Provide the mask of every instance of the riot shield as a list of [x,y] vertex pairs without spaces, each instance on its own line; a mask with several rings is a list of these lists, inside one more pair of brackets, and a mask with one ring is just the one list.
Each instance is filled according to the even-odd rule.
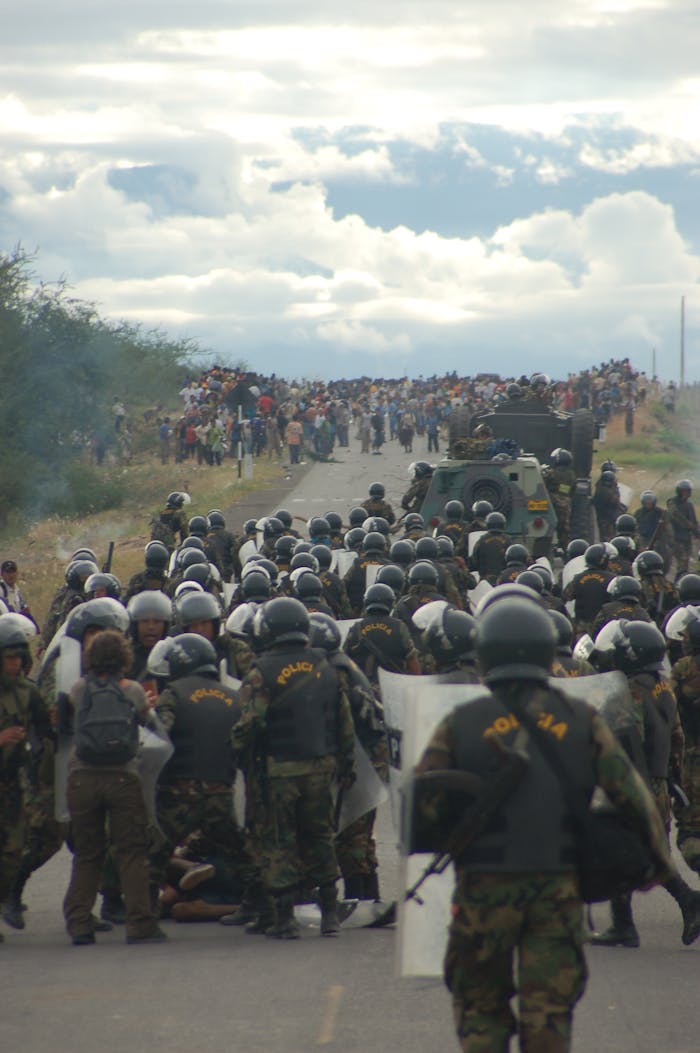
[[645,767],[643,748],[643,718],[640,708],[633,701],[625,675],[620,670],[578,678],[550,678],[550,686],[570,699],[585,702],[593,706],[605,720],[637,769],[644,773]]
[[492,591],[493,587],[486,579],[481,579],[474,589],[468,591],[468,598],[473,610],[475,610],[482,599]]
[[365,590],[375,584],[378,572],[381,568],[381,564],[368,564],[365,571]]
[[671,613],[666,623],[664,631],[667,639],[679,641],[686,631],[689,624],[692,620],[700,620],[700,607],[693,605],[688,605],[678,608]]
[[[488,690],[480,685],[445,683],[439,675],[416,677],[390,673],[380,669],[379,679],[389,746],[390,770],[390,797],[395,827],[399,834],[401,827],[402,787],[421,756],[437,724],[458,705],[482,697]],[[441,874],[431,877],[421,889],[422,906],[413,900],[401,905],[399,913],[400,924],[397,948],[397,965],[400,976],[441,976],[454,883],[453,867]],[[422,853],[403,857],[401,886],[405,891],[416,882],[432,857]],[[410,814],[411,800],[406,799],[406,809]]]
[[577,574],[582,573],[586,566],[585,557],[582,555],[575,557],[566,563],[562,571],[562,580],[561,578],[562,589],[565,589]]
[[156,790],[158,778],[162,769],[173,754],[174,749],[168,735],[156,714],[152,711],[149,720],[149,726],[139,726],[139,743],[136,761],[139,777],[141,781],[147,812],[151,823],[157,827],[156,800]]
[[474,548],[477,542],[487,531],[472,531],[468,536],[468,554],[470,558],[473,553]]
[[239,550],[239,558],[241,566],[243,568],[248,557],[258,552],[258,547],[254,540],[248,540],[242,544]]
[[357,558],[357,554],[355,552],[342,549],[334,550],[334,557],[331,565],[331,569],[342,578],[344,578]]
[[351,627],[360,619],[341,619],[336,622],[336,625],[340,633],[341,639],[341,647],[343,646]]
[[364,748],[355,735],[354,748],[354,768],[356,779],[352,787],[343,794],[339,815],[338,826],[338,832],[340,832],[361,816],[376,808],[388,799],[388,789],[379,777]]
[[227,611],[232,599],[236,586],[235,582],[223,582],[223,600],[224,610]]
[[554,581],[554,572],[549,558],[545,556],[541,556],[534,561],[536,565],[540,565],[546,568]]
[[[67,801],[67,785],[69,770],[69,762],[73,745],[73,734],[59,722],[54,766],[55,818],[64,824],[70,820]],[[82,654],[80,642],[68,636],[63,636],[58,645],[59,649],[56,661],[56,695],[69,695],[72,688],[81,675],[81,664]]]
[[418,630],[422,632],[428,627],[433,617],[442,613],[450,605],[447,600],[434,600],[418,608],[413,614],[411,620]]
[[219,665],[219,678],[220,682],[234,691],[239,691],[242,684],[242,680],[232,676],[228,672],[227,662],[225,658],[220,660]]

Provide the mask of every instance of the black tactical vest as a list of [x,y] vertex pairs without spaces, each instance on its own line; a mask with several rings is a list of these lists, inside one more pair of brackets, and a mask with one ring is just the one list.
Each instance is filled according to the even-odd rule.
[[339,691],[336,676],[321,651],[294,646],[287,649],[270,651],[256,658],[255,664],[263,679],[271,700],[267,715],[267,731],[266,752],[277,761],[292,761],[312,759],[337,753],[337,718]]
[[183,678],[168,686],[177,699],[176,720],[169,733],[175,752],[159,776],[161,784],[187,779],[215,782],[232,783],[235,777],[235,763],[230,741],[231,729],[240,717],[240,711],[234,692],[214,679],[197,675]]
[[398,618],[378,613],[366,615],[357,625],[353,632],[353,638],[357,643],[357,648],[353,647],[353,658],[369,677],[376,679],[378,666],[393,672],[401,672],[405,671],[406,652],[405,637],[402,641],[401,627],[403,623]]
[[[574,869],[576,861],[573,817],[566,806],[559,780],[530,737],[525,748],[530,757],[530,766],[521,782],[495,815],[486,829],[467,849],[458,862],[466,871],[564,871]],[[500,762],[484,735],[490,729],[502,738],[505,745],[512,746],[518,729],[517,719],[500,699],[508,697],[504,689],[495,687],[493,696],[462,705],[454,712],[457,767],[488,779]],[[551,738],[582,796],[591,797],[595,784],[590,710],[583,704],[570,701],[552,689],[537,691],[542,701],[542,713],[537,722]],[[534,690],[532,686],[524,687],[515,697],[524,706]]]
[[667,778],[669,765],[672,733],[676,708],[676,700],[672,690],[667,682],[651,673],[639,673],[629,679],[635,696],[642,701],[644,721],[644,752],[649,778]]

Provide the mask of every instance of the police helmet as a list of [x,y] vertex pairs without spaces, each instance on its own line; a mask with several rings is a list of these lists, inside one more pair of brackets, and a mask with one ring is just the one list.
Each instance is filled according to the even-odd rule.
[[87,560],[96,563],[98,562],[96,554],[91,548],[84,547],[76,550],[72,555],[70,561],[71,562],[79,560]]
[[569,542],[566,549],[566,562],[585,554],[589,544],[585,539],[577,538]]
[[335,620],[328,615],[321,612],[311,612],[309,616],[310,626],[310,636],[309,640],[311,648],[320,648],[328,654],[333,654],[341,648],[341,636],[340,631]]
[[617,473],[617,465],[611,460],[605,460],[601,465],[601,473],[610,472]]
[[415,560],[415,544],[410,538],[396,540],[391,546],[389,553],[390,558],[394,563],[404,567],[409,567]]
[[413,564],[409,570],[408,575],[408,581],[409,587],[420,585],[436,588],[439,580],[437,570],[432,563],[425,561],[420,561]]
[[144,553],[145,557],[145,567],[149,570],[162,572],[167,568],[170,556],[168,549],[161,541],[151,541],[145,547]]
[[277,518],[273,516],[268,516],[257,524],[257,529],[262,530],[264,539],[274,539],[284,534],[285,528],[283,523]]
[[447,502],[444,508],[444,512],[446,519],[457,523],[463,519],[465,510],[462,502],[454,499]]
[[608,551],[603,543],[595,543],[587,547],[584,553],[585,564],[589,567],[595,567],[601,569],[607,568],[609,557]]
[[557,633],[549,612],[528,600],[514,597],[504,597],[487,608],[477,621],[476,641],[478,658],[486,683],[493,683],[503,680],[536,680],[545,681],[549,675],[557,646]]
[[185,494],[181,492],[171,492],[166,499],[166,507],[173,509],[181,509],[185,503]]
[[324,516],[330,527],[331,533],[340,533],[343,527],[342,518],[336,511],[331,510],[325,513]]
[[627,575],[618,575],[611,580],[607,587],[607,594],[614,600],[629,599],[638,600],[641,594],[641,586],[639,580],[634,577]]
[[396,598],[400,597],[404,591],[406,578],[404,570],[398,565],[391,563],[380,567],[375,580],[377,584],[384,584],[390,587]]
[[283,525],[286,530],[292,529],[293,517],[291,512],[283,507],[273,513],[273,517],[279,520]]
[[477,500],[471,505],[472,518],[485,520],[486,517],[494,511],[493,506],[490,501],[482,500]]
[[279,571],[277,566],[274,561],[265,557],[263,557],[256,562],[255,570],[266,572],[271,583],[274,584],[277,580],[279,576]]
[[363,604],[365,611],[369,613],[378,612],[389,614],[393,608],[396,601],[394,593],[391,587],[387,584],[376,582],[366,590],[364,597]]
[[357,526],[358,527],[351,527],[344,536],[344,547],[349,551],[359,551],[362,545],[363,540],[365,536],[365,532],[361,527]]
[[216,675],[218,671],[216,651],[212,643],[200,635],[192,633],[183,633],[172,638],[172,643],[167,653],[167,658],[170,680],[176,680],[189,676],[199,675],[207,673]]
[[91,599],[101,596],[108,596],[118,600],[121,596],[122,588],[121,583],[117,577],[111,573],[99,572],[93,574],[85,581],[84,590],[85,596]]
[[512,400],[517,400],[522,398],[523,394],[521,386],[516,382],[512,382],[507,385],[505,390],[508,398]]
[[249,641],[252,635],[254,614],[257,609],[257,604],[253,602],[246,602],[238,605],[228,617],[225,624],[226,631],[233,637],[246,641]]
[[555,448],[550,455],[550,461],[551,463],[561,467],[569,467],[573,462],[573,458],[571,452],[564,448]]
[[529,554],[527,548],[518,542],[509,546],[505,552],[506,565],[527,565],[529,558]]
[[540,389],[542,390],[549,386],[550,382],[549,376],[541,372],[536,372],[531,375],[529,381],[530,387],[534,389]]
[[323,586],[321,581],[316,574],[311,571],[306,571],[297,578],[294,583],[294,587],[296,595],[302,602],[307,601],[319,601],[323,594]]
[[256,568],[241,581],[240,590],[241,595],[244,600],[259,603],[266,601],[270,596],[271,583],[269,575],[266,571]]
[[186,567],[183,573],[182,581],[193,581],[197,582],[206,590],[210,589],[213,582],[213,578],[210,565],[207,563],[197,563]]
[[527,570],[538,575],[542,581],[545,592],[551,592],[554,583],[552,574],[548,566],[541,563],[534,563],[528,567]]
[[217,530],[225,528],[226,524],[225,518],[223,512],[217,509],[212,509],[207,513],[207,517],[209,524],[211,530]]
[[255,535],[257,531],[256,526],[256,519],[249,519],[244,522],[243,527],[243,533],[248,536]]
[[386,537],[390,534],[390,526],[388,522],[384,517],[378,516],[371,516],[362,522],[362,527],[367,533],[374,532],[378,532],[382,534]]
[[616,550],[619,556],[632,563],[636,555],[636,545],[631,537],[624,535],[620,535],[612,538],[610,543]]
[[676,494],[679,495],[684,491],[688,493],[689,496],[692,492],[692,483],[686,479],[682,479],[677,482],[675,488]]
[[89,560],[73,560],[68,566],[65,573],[65,577],[66,583],[70,589],[77,591],[83,591],[85,583],[90,576],[99,572],[97,564]]
[[221,608],[213,595],[207,592],[191,592],[179,599],[176,605],[176,613],[180,624],[186,628],[191,624],[202,621],[211,621],[214,625],[214,635],[218,635],[221,615]]
[[289,597],[280,597],[271,600],[256,610],[253,622],[253,634],[258,648],[263,650],[276,644],[286,642],[303,644],[308,644],[310,627],[309,615],[305,607],[299,600]]
[[602,628],[596,637],[595,644],[596,652],[611,654],[616,668],[626,673],[658,671],[662,668],[666,654],[666,644],[662,634],[655,624],[638,621],[618,620],[609,623]]
[[278,563],[285,563],[291,560],[296,541],[295,537],[288,535],[284,535],[281,537],[277,538],[274,545],[275,553],[275,558]]
[[205,546],[202,537],[191,534],[186,537],[182,542],[179,549],[179,553],[187,549],[193,549],[201,552],[205,552]]
[[205,537],[209,531],[209,521],[206,516],[198,515],[191,518],[188,523],[188,528],[189,534],[194,536]]
[[623,513],[615,520],[615,529],[619,535],[623,535],[634,536],[637,532],[637,524],[634,516],[628,513]]
[[544,592],[544,583],[540,575],[533,569],[528,569],[519,574],[515,579],[515,583],[527,587],[540,595]]
[[209,561],[204,553],[197,548],[185,548],[179,550],[176,561],[183,572],[189,567],[199,564],[208,566]]
[[609,471],[605,471],[601,473],[600,480],[604,485],[611,487],[616,483],[616,476],[614,472]]
[[330,539],[330,526],[324,517],[317,516],[310,519],[308,526],[309,537],[313,540],[324,538]]
[[65,623],[65,635],[72,639],[82,641],[84,634],[89,628],[114,629],[125,633],[129,629],[130,619],[125,607],[115,599],[108,597],[102,597],[89,600],[79,605],[72,610]]
[[181,581],[176,587],[173,596],[173,600],[176,606],[181,597],[192,592],[199,593],[205,591],[199,582],[189,580],[191,581]]
[[364,535],[362,542],[362,551],[366,553],[375,552],[385,552],[387,546],[385,536],[377,531],[372,531]]
[[258,572],[264,574],[270,580],[269,573],[267,569],[261,566],[262,562],[261,558],[247,560],[246,563],[242,569],[241,578],[242,582],[250,573]]
[[539,597],[539,593],[526,585],[511,582],[492,588],[478,603],[475,614],[478,619],[493,605],[507,599],[522,599],[535,604],[540,608],[542,607]]
[[663,559],[655,550],[646,550],[638,555],[634,561],[633,565],[633,569],[638,576],[642,578],[656,574],[662,575],[664,567]]
[[425,530],[425,521],[423,516],[417,512],[412,512],[403,518],[403,526],[405,531],[408,531],[416,529]]
[[14,612],[0,615],[0,653],[21,657],[23,671],[26,675],[30,671],[32,662],[29,646],[29,639],[36,634],[36,628],[29,618]]
[[155,620],[170,624],[172,617],[172,609],[170,600],[163,592],[156,590],[146,590],[132,597],[127,606],[127,611],[133,623],[143,620]]
[[362,526],[363,522],[367,517],[367,513],[366,509],[360,506],[356,506],[351,509],[348,516],[348,521],[351,528]]
[[507,521],[505,516],[501,513],[496,511],[492,511],[486,516],[485,525],[487,530],[493,532],[502,532],[505,530]]
[[315,555],[310,552],[300,552],[295,554],[290,562],[289,567],[290,573],[301,568],[306,568],[315,574],[319,573],[320,568],[318,560]]
[[415,556],[416,560],[426,560],[430,561],[437,560],[439,553],[437,542],[433,537],[424,537],[417,540],[415,546]]
[[432,476],[434,469],[432,465],[425,461],[418,461],[409,465],[408,472],[410,478],[415,480]]
[[312,547],[310,554],[317,559],[319,570],[330,570],[333,559],[333,554],[330,548],[323,544],[317,544]]
[[385,496],[385,486],[380,482],[374,481],[369,487],[368,491],[370,498],[377,499],[383,499]]
[[295,539],[295,542],[293,550],[293,555],[310,552],[313,546],[311,542],[303,539]]
[[679,579],[677,586],[678,593],[681,604],[700,604],[700,575],[689,573]]
[[445,560],[453,558],[455,549],[452,539],[444,535],[440,535],[435,539],[438,551],[438,559]]
[[655,506],[657,502],[657,498],[655,492],[650,490],[646,490],[641,493],[640,498],[640,503],[644,506],[645,504],[649,504]]
[[423,633],[423,643],[428,652],[432,655],[438,664],[463,660],[472,660],[475,656],[475,643],[476,623],[474,618],[466,612],[454,608],[448,605],[433,615]]
[[554,625],[557,635],[557,654],[571,656],[573,637],[573,627],[571,621],[562,612],[554,610],[549,610],[548,614]]

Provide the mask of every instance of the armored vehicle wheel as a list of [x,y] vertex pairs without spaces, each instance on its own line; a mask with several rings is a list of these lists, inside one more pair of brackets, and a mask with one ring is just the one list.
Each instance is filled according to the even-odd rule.
[[490,502],[494,510],[502,513],[507,519],[510,514],[513,504],[513,494],[511,489],[505,481],[494,476],[485,475],[468,479],[463,489],[461,499],[464,505],[468,509],[477,501],[484,500]]

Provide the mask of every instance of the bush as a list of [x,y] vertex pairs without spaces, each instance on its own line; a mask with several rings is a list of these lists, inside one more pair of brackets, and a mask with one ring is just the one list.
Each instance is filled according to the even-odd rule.
[[44,514],[54,514],[68,518],[76,518],[106,510],[120,507],[124,502],[127,492],[127,485],[124,478],[98,469],[91,465],[78,463],[70,463],[62,476],[43,486],[41,495]]

